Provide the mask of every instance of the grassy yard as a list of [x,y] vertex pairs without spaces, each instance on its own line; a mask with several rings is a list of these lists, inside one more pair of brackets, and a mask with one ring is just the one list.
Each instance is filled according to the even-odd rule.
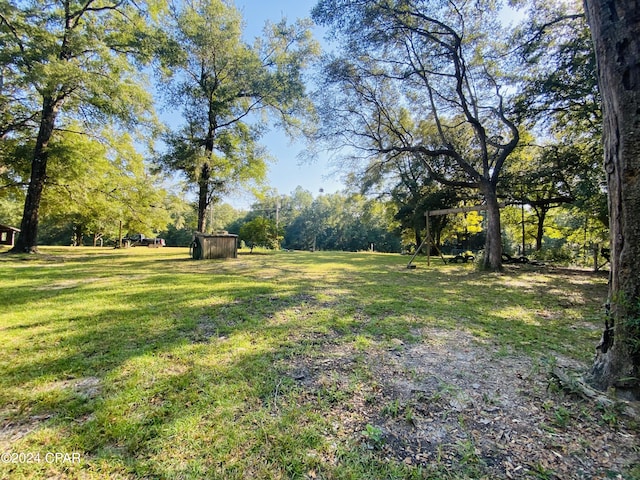
[[[419,388],[392,391],[401,379],[425,386],[432,376],[419,352],[440,351],[443,357],[464,353],[494,365],[526,364],[525,375],[543,375],[545,365],[561,360],[576,365],[588,365],[600,334],[607,277],[586,272],[515,267],[502,274],[481,274],[470,265],[419,264],[417,270],[406,270],[407,257],[367,253],[289,252],[247,255],[225,261],[192,261],[186,249],[42,248],[41,256],[0,256],[0,478],[301,478],[370,479],[413,478],[518,478],[553,478],[553,466],[541,462],[515,467],[505,451],[484,450],[464,416],[472,403],[454,404],[453,382],[440,373],[435,393]],[[592,408],[558,391],[550,401],[544,389],[523,381],[523,388],[540,401],[535,414],[543,415],[550,438],[589,420],[616,434],[622,428],[613,412],[591,413]],[[428,453],[415,452],[390,425],[426,432],[428,417],[441,418],[443,404],[465,434],[453,440],[454,427],[439,442],[430,437]],[[492,412],[488,405],[506,408],[507,402],[470,379],[484,412]],[[431,411],[425,414],[427,395]]]

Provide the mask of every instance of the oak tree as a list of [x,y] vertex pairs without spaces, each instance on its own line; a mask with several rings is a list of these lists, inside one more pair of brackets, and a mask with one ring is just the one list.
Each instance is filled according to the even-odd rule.
[[363,2],[351,0],[320,0],[313,12],[313,19],[329,27],[341,41],[342,51],[339,57],[329,60],[325,70],[328,81],[323,90],[325,128],[321,135],[332,144],[351,147],[383,162],[408,154],[427,167],[432,178],[449,186],[474,189],[486,204],[487,220],[484,267],[493,270],[501,269],[502,250],[498,186],[503,167],[520,140],[518,125],[510,115],[508,91],[504,88],[507,77],[503,69],[508,52],[499,40],[505,36],[493,2],[472,2],[408,0]]
[[604,148],[604,164],[608,182],[611,251],[611,264],[609,290],[610,313],[592,372],[591,378],[594,384],[604,389],[614,387],[620,393],[640,400],[640,275],[640,226],[637,221],[640,210],[640,20],[637,2],[630,0],[586,0],[586,8],[597,58],[599,83],[602,100]]

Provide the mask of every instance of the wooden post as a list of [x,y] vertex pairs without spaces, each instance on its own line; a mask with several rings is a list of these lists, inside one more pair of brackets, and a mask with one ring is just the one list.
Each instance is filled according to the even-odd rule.
[[430,266],[430,255],[431,245],[430,228],[429,215],[429,211],[425,211],[426,223],[426,230],[427,252],[427,265]]
[[525,228],[525,224],[524,205],[524,201],[521,205],[521,212],[522,232],[522,252],[521,256],[525,257],[526,255],[526,245]]

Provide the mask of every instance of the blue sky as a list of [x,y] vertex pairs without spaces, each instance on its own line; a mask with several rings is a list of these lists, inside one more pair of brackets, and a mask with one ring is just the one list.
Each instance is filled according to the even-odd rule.
[[[267,183],[272,188],[276,189],[279,194],[289,194],[299,186],[316,196],[322,188],[326,194],[341,191],[344,187],[337,175],[329,175],[334,169],[324,158],[312,163],[300,163],[298,155],[305,147],[303,142],[296,142],[292,144],[282,131],[272,129],[263,138],[262,143],[269,151],[274,160],[270,165]],[[266,20],[274,22],[280,21],[284,16],[290,24],[299,18],[309,18],[311,9],[316,4],[316,0],[236,0],[235,5],[242,13],[246,24],[245,33],[247,41],[251,43],[255,37],[261,35]],[[228,202],[237,207],[247,208],[253,200],[250,194],[244,195],[240,194],[230,198]],[[317,40],[322,41],[321,34],[317,32]]]

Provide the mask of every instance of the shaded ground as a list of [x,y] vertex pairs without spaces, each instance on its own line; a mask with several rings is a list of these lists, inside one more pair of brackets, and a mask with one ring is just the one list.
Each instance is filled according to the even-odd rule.
[[[467,333],[424,330],[418,333],[423,340],[412,345],[392,340],[391,348],[358,350],[341,346],[291,367],[290,375],[308,395],[310,401],[327,401],[333,403],[332,411],[336,418],[333,435],[350,437],[383,458],[392,458],[410,465],[423,465],[428,472],[436,470],[455,478],[490,478],[617,479],[637,478],[640,453],[637,425],[614,409],[603,409],[563,390],[548,372],[552,362],[578,371],[582,366],[560,359],[550,359],[537,362],[480,344]],[[325,458],[330,463],[337,459]]]
[[[451,268],[407,270],[403,259],[373,255],[283,254],[276,263],[272,256],[245,257],[236,262],[197,262],[141,252],[135,255],[99,255],[66,259],[63,267],[9,270],[3,301],[12,308],[1,330],[4,334],[0,399],[0,452],[80,452],[82,463],[0,465],[0,478],[128,478],[401,479],[571,479],[640,478],[638,425],[614,408],[602,408],[563,389],[549,373],[556,363],[578,371],[585,366],[547,351],[588,362],[584,355],[596,343],[601,327],[600,311],[606,279],[586,273],[516,266],[503,275],[481,275],[470,269]],[[44,267],[60,264],[54,256]]]

